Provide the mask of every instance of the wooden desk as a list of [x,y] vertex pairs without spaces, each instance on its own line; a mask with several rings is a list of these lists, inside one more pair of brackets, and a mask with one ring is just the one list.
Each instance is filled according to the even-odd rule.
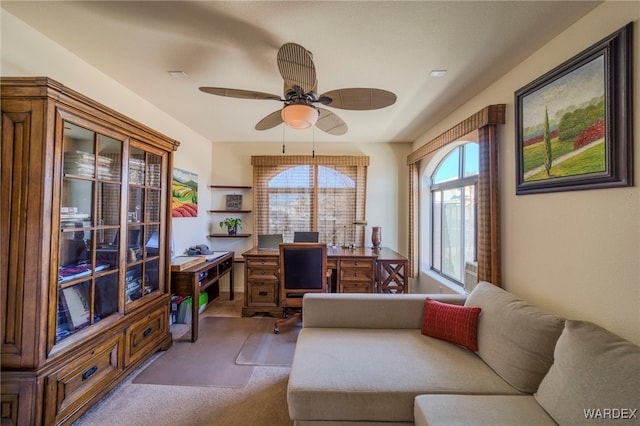
[[[335,248],[327,246],[327,266],[332,269],[331,292],[366,293],[408,293],[408,258],[388,248],[374,249],[368,247],[351,249]],[[245,260],[245,267],[243,316],[251,316],[257,313],[266,313],[276,316],[282,315],[282,309],[279,305],[279,283],[278,279],[279,257],[279,250],[258,250],[254,248],[241,254]]]
[[199,307],[199,293],[204,290],[208,290],[215,289],[215,297],[219,296],[219,287],[210,287],[218,284],[221,277],[229,274],[230,288],[230,300],[234,299],[233,261],[234,253],[232,251],[211,261],[197,265],[179,272],[175,271],[171,271],[171,293],[176,295],[185,296],[191,296],[192,308],[191,337],[192,342],[197,341],[198,337]]

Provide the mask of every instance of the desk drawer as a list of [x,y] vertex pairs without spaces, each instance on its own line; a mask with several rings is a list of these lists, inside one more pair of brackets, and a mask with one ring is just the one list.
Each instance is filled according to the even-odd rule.
[[350,281],[369,282],[373,282],[375,275],[374,261],[366,259],[356,259],[352,260],[340,260],[339,277],[340,281]]
[[373,293],[373,287],[372,283],[368,282],[346,282],[344,281],[340,283],[339,290],[340,293]]
[[261,258],[248,258],[246,261],[246,276],[248,281],[265,281],[278,280],[278,268],[279,270],[278,258],[269,257]]
[[252,268],[266,268],[278,270],[279,266],[278,261],[279,263],[278,257],[259,257],[251,258],[251,257],[246,259],[246,263],[247,267]]
[[257,282],[251,282],[247,283],[248,287],[247,299],[248,306],[256,307],[261,306],[278,306],[278,281],[259,281]]
[[53,424],[62,421],[86,402],[87,396],[96,393],[109,384],[123,371],[122,342],[122,334],[118,334],[107,341],[98,345],[88,352],[71,361],[62,368],[47,376],[45,380],[45,424]]

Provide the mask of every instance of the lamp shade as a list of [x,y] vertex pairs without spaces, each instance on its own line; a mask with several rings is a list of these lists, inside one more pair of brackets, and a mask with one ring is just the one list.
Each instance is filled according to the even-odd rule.
[[281,112],[281,117],[285,124],[294,129],[306,129],[314,125],[317,121],[319,114],[315,108],[309,105],[301,104],[291,104],[284,107]]

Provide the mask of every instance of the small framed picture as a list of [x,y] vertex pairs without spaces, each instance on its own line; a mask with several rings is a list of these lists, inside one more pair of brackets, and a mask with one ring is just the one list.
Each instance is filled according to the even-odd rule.
[[226,195],[226,210],[241,210],[242,208],[242,195],[240,194],[229,194],[231,195]]

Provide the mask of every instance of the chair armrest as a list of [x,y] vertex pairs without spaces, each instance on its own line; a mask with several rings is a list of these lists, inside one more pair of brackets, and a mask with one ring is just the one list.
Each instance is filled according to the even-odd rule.
[[303,327],[334,328],[421,328],[424,310],[424,302],[427,297],[447,303],[462,305],[467,297],[462,295],[424,294],[380,294],[316,293],[314,294],[305,294],[303,301]]

